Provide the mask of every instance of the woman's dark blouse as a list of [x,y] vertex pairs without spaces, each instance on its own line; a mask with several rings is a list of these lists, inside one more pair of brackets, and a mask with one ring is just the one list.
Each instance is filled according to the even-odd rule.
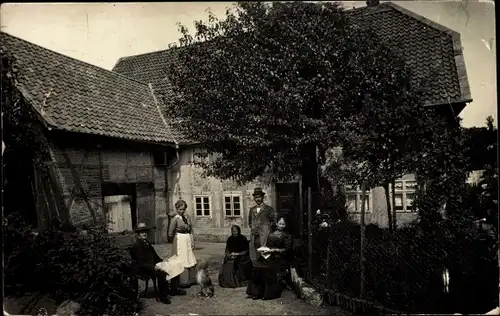
[[276,248],[285,249],[285,252],[282,253],[278,252],[273,252],[268,259],[260,258],[262,263],[279,268],[287,268],[291,263],[292,258],[293,242],[293,237],[289,234],[285,232],[279,231],[275,231],[269,235],[266,246],[270,248]]
[[239,236],[230,236],[227,241],[226,244],[226,253],[239,252],[248,251],[249,249],[249,245],[248,240],[245,236],[241,235],[237,235]]

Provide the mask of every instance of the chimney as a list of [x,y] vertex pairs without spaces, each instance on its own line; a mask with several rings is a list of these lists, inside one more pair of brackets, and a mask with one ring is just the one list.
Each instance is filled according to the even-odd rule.
[[367,0],[366,3],[368,7],[375,7],[379,5],[380,1],[378,0]]

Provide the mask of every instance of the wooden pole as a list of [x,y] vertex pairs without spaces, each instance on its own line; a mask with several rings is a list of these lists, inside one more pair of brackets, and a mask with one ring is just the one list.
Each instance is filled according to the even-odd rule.
[[327,288],[330,288],[331,286],[331,278],[330,273],[331,269],[330,264],[331,266],[330,253],[331,255],[330,251],[331,243],[330,238],[327,242],[327,246],[326,261],[326,270],[325,272]]
[[312,191],[311,187],[308,187],[308,215],[307,219],[308,223],[308,262],[309,280],[313,279],[312,278],[312,255],[313,251],[312,234]]
[[365,230],[365,208],[366,204],[365,199],[366,187],[363,182],[361,185],[361,202],[362,200],[360,219],[360,298],[364,298],[365,286]]

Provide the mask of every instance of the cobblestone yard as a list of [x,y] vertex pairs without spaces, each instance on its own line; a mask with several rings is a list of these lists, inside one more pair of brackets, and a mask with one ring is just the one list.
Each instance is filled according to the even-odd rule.
[[[197,259],[203,259],[208,261],[209,265],[209,270],[212,280],[215,284],[215,296],[211,298],[201,298],[196,296],[199,287],[194,286],[187,290],[187,296],[176,296],[172,298],[172,304],[168,305],[156,302],[154,298],[144,298],[145,308],[140,315],[191,315],[195,314],[204,315],[351,315],[353,314],[332,306],[326,306],[316,307],[308,304],[303,300],[296,298],[295,294],[287,290],[284,291],[281,299],[267,301],[246,299],[245,288],[229,289],[218,287],[218,272],[223,259],[225,243],[204,243],[200,242],[196,244],[195,254]],[[170,256],[171,244],[160,244],[154,246],[161,258],[166,258]],[[153,292],[151,283],[148,292]],[[144,288],[144,283],[140,281],[140,286]]]

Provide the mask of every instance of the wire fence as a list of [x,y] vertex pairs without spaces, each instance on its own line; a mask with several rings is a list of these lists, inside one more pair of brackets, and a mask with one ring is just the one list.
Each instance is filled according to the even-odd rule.
[[498,306],[498,266],[495,250],[492,246],[496,240],[485,238],[464,238],[448,239],[438,232],[437,234],[425,233],[416,226],[402,227],[393,232],[370,224],[365,227],[365,238],[362,246],[360,225],[335,211],[335,201],[321,193],[315,192],[308,196],[312,210],[321,209],[321,214],[309,212],[313,217],[310,224],[312,250],[309,254],[309,266],[306,274],[309,281],[324,290],[332,304],[359,311],[377,307],[377,311],[413,313],[484,313]]

